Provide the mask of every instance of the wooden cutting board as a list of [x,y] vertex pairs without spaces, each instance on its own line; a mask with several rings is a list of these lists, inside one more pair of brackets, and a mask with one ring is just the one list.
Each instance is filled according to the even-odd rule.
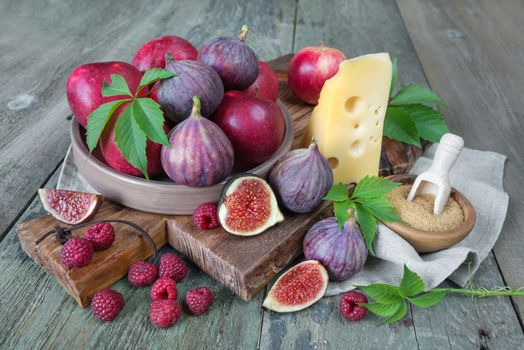
[[[137,211],[106,201],[92,220],[122,219],[136,223],[149,233],[159,248],[168,243],[174,248],[187,256],[204,271],[228,287],[243,299],[248,300],[266,286],[268,282],[302,252],[302,239],[308,229],[313,223],[330,214],[330,209],[325,205],[315,213],[301,215],[286,213],[284,222],[257,236],[251,237],[240,237],[231,235],[220,228],[203,232],[193,225],[191,216],[167,216]],[[126,225],[114,224],[117,232],[115,243],[110,249],[96,253],[88,266],[72,269],[65,268],[60,262],[59,255],[61,244],[51,235],[37,245],[37,240],[45,233],[53,229],[56,225],[65,226],[50,216],[44,216],[20,224],[17,229],[22,248],[36,263],[53,275],[69,294],[74,297],[81,307],[87,307],[93,294],[100,289],[108,287],[124,276],[132,263],[150,256],[152,251],[147,242]],[[280,85],[280,98],[289,110],[293,120],[295,135],[293,148],[299,148],[312,107],[301,102],[292,95],[287,87],[287,67],[292,55],[287,55],[268,63],[276,70]],[[384,138],[381,162],[381,175],[407,172],[417,158],[422,154],[422,150]],[[73,235],[81,235],[84,229],[73,231]]]

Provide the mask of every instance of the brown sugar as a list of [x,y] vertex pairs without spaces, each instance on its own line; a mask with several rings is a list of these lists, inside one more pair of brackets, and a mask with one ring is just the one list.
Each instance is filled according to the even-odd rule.
[[407,202],[407,197],[412,185],[403,185],[394,189],[388,194],[388,198],[396,209],[402,221],[417,229],[428,231],[449,231],[458,227],[464,222],[464,215],[459,204],[450,196],[441,215],[437,216],[433,214],[435,196],[431,194],[420,194],[416,196],[412,202]]

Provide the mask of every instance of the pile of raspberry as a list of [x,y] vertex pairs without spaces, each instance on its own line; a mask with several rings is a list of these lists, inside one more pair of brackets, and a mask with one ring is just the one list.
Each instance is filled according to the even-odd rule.
[[[144,261],[138,261],[131,265],[128,272],[128,282],[136,287],[142,287],[151,285],[150,294],[149,320],[156,328],[168,328],[174,325],[180,318],[183,312],[182,305],[176,301],[179,295],[177,286],[187,275],[189,270],[184,261],[173,252],[161,255],[159,265]],[[104,289],[97,292],[93,298],[92,305],[92,314],[102,322],[113,321],[125,305],[124,299],[119,292],[109,289]],[[189,290],[185,296],[185,302],[189,311],[195,315],[202,315],[207,311],[213,302],[214,296],[210,289],[203,287]]]

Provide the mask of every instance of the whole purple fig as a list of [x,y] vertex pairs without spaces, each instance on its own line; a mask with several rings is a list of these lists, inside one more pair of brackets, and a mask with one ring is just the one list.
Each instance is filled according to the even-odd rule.
[[351,211],[348,219],[344,224],[342,230],[339,230],[337,219],[332,217],[322,220],[314,224],[307,233],[303,242],[303,248],[306,259],[319,261],[327,270],[331,281],[337,281],[346,280],[359,272],[366,262],[368,251],[359,227]]
[[200,61],[212,67],[218,74],[221,78],[226,90],[242,90],[248,88],[256,79],[258,75],[258,65],[256,56],[252,49],[244,42],[248,32],[248,26],[244,24],[238,37],[221,37],[213,39],[206,43],[200,51],[198,57]]
[[333,184],[333,173],[329,164],[319,151],[315,140],[312,141],[308,149],[297,149],[289,152],[276,162],[269,175],[269,182],[277,194],[282,204],[288,209],[297,213],[307,213],[312,211],[318,207],[322,200]]
[[185,119],[190,115],[193,105],[192,96],[199,96],[201,99],[201,115],[207,118],[213,114],[220,104],[222,100],[224,92],[224,88],[221,80],[217,73],[210,67],[198,61],[188,60],[175,61],[172,55],[168,53],[166,56],[166,70],[176,73],[176,76],[161,81],[159,86],[158,95],[158,101],[166,115],[170,119],[175,122],[179,122]]
[[190,117],[178,124],[169,136],[170,147],[162,146],[161,157],[162,166],[168,176],[177,183],[194,187],[201,187],[214,185],[225,179],[231,172],[234,160],[234,156],[232,144],[224,133],[216,124],[200,115],[200,100],[196,95],[193,99],[194,103]]

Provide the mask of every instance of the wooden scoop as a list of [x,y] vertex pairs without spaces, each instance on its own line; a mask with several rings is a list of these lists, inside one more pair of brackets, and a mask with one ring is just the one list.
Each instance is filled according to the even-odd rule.
[[459,136],[449,133],[443,135],[436,151],[432,165],[428,170],[418,175],[413,185],[407,198],[407,202],[411,202],[419,192],[422,194],[431,194],[435,195],[435,200],[433,212],[436,216],[441,214],[448,200],[451,190],[451,186],[449,178],[449,171],[454,164],[463,147],[464,143],[463,139]]

